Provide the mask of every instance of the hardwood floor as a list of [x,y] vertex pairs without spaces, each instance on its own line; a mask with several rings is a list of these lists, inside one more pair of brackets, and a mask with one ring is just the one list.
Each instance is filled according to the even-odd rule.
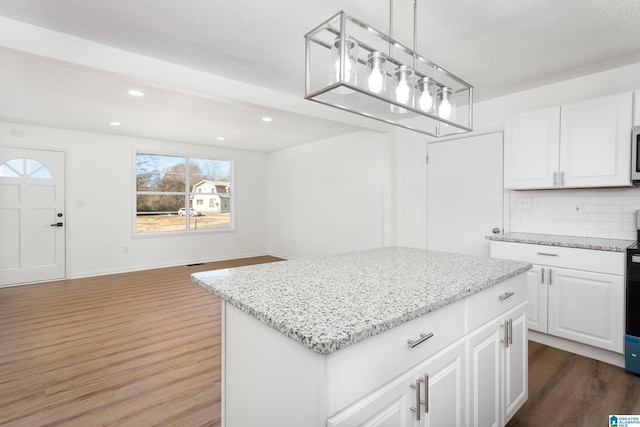
[[[190,281],[190,274],[199,271],[277,261],[274,257],[257,257],[239,260],[64,281],[0,289],[0,426],[137,426],[220,426],[220,300]],[[619,368],[536,343],[529,342],[529,400],[510,422],[507,427],[529,426],[534,427],[598,427],[607,425],[609,414],[640,414],[640,378]]]
[[0,426],[7,426],[186,426],[220,426],[220,300],[190,281],[190,274],[199,271],[278,261],[275,257],[257,257],[239,260],[62,281],[0,289]]
[[508,427],[526,426],[596,427],[608,426],[608,415],[640,415],[640,378],[618,367],[529,341],[529,399],[509,423]]

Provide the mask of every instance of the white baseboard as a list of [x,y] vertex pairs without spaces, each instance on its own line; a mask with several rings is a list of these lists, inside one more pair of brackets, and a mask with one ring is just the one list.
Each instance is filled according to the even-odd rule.
[[529,340],[543,344],[586,357],[601,361],[619,367],[624,368],[625,364],[625,360],[624,355],[617,353],[561,338],[545,334],[535,331],[529,330]]

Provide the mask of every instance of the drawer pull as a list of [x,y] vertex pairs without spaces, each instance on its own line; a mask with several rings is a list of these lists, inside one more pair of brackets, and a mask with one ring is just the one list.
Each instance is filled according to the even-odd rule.
[[515,292],[508,291],[510,292],[506,292],[503,294],[499,295],[499,299],[502,301],[507,299],[516,294],[515,293]]
[[542,252],[538,252],[537,254],[543,256],[552,256],[554,257],[559,255],[552,253],[550,253]]
[[413,348],[429,339],[433,337],[433,333],[427,333],[429,334],[420,333],[420,338],[414,341],[412,340],[407,340],[407,342],[411,348]]
[[421,420],[420,411],[420,405],[427,405],[426,401],[421,399],[420,384],[422,381],[422,379],[417,379],[416,383],[411,383],[410,386],[411,388],[416,390],[416,399],[415,406],[411,406],[410,409],[411,411],[416,413],[416,420],[419,421]]

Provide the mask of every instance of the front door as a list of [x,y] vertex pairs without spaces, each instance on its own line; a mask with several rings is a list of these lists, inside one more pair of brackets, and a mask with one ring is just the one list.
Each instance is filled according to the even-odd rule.
[[65,188],[65,153],[52,151],[0,147],[0,237],[0,286],[4,286],[65,278],[65,234],[64,230],[65,218],[64,214]]

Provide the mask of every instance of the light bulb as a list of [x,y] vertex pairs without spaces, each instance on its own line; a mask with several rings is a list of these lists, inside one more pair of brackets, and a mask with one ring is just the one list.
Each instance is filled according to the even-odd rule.
[[433,98],[428,90],[424,90],[421,94],[420,98],[419,99],[419,105],[420,109],[426,112],[430,111],[432,109],[433,105]]
[[453,102],[455,102],[455,99],[451,100],[451,95],[453,94],[453,90],[449,87],[444,86],[439,89],[438,94],[439,99],[438,112],[438,116],[446,120],[450,120],[452,116],[454,105],[453,107]]
[[368,78],[368,86],[371,91],[375,93],[380,93],[383,88],[383,81],[384,77],[380,69],[374,67],[371,72]]
[[400,80],[396,88],[396,100],[401,103],[407,103],[409,99],[410,95],[410,88],[406,80]]
[[449,119],[451,115],[452,110],[451,105],[448,99],[443,99],[439,106],[438,113],[439,117],[443,118],[444,119]]
[[369,71],[368,82],[367,82],[369,90],[374,93],[379,93],[385,91],[385,74],[383,70],[383,66],[386,60],[381,52],[377,51],[373,51],[368,56],[367,60]]

